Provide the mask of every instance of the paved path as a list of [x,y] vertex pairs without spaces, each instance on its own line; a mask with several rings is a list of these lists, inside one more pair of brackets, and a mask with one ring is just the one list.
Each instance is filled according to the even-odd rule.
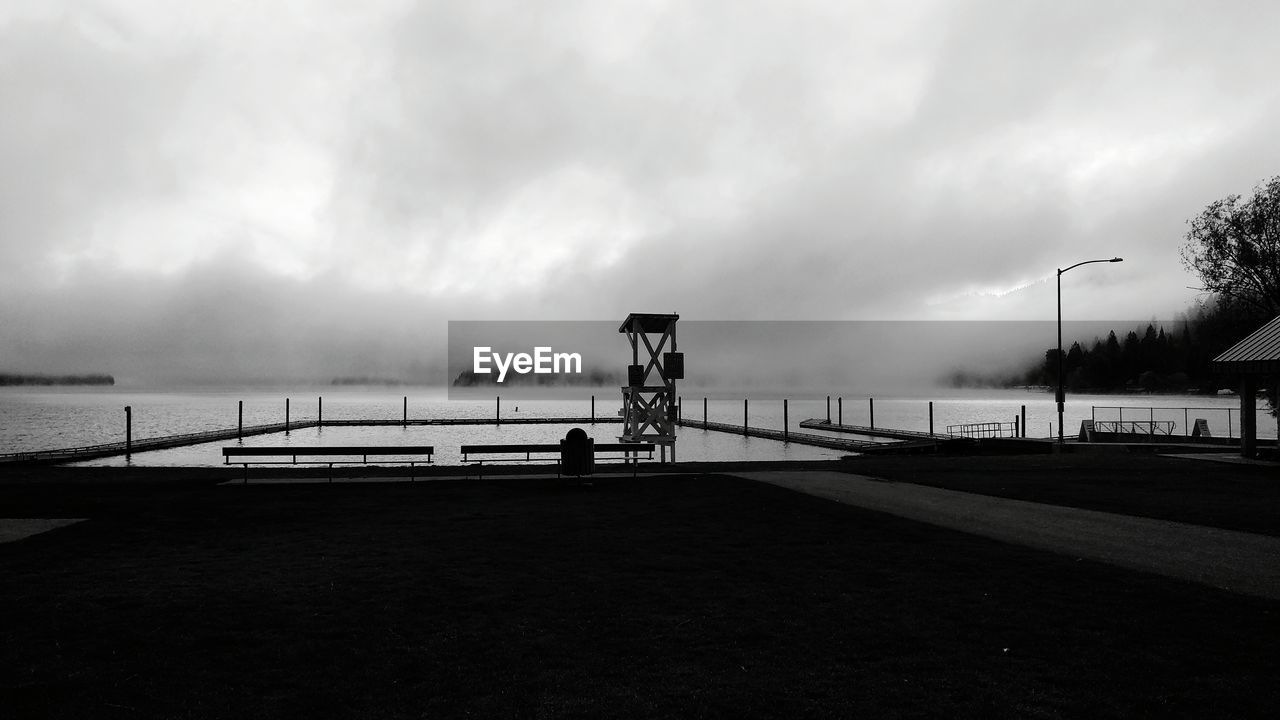
[[50,519],[28,518],[0,518],[0,543],[11,542],[44,532],[80,522],[84,519]]
[[1003,541],[1196,582],[1251,595],[1280,600],[1280,537],[1269,536],[1153,519],[980,495],[829,471],[736,472],[731,474],[840,502]]

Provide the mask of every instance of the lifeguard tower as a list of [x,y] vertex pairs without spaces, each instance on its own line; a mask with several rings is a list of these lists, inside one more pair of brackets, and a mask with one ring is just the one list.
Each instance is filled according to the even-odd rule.
[[[623,399],[623,430],[618,441],[625,443],[653,443],[659,447],[660,462],[666,463],[668,448],[671,462],[675,461],[677,405],[676,381],[684,377],[683,354],[677,351],[676,328],[679,314],[649,314],[631,313],[620,327],[618,332],[626,334],[633,352],[632,363],[628,368],[628,385],[621,388]],[[656,344],[650,339],[657,336]]]

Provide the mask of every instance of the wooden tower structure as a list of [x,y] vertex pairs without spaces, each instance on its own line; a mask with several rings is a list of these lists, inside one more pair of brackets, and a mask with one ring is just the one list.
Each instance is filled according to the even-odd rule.
[[[623,430],[619,438],[620,442],[653,443],[659,446],[661,462],[666,462],[669,449],[671,462],[675,461],[677,405],[676,381],[684,377],[683,354],[677,351],[676,330],[677,314],[651,314],[631,313],[619,328],[619,333],[626,334],[632,350],[632,362],[628,368],[628,385],[621,388],[623,399]],[[650,337],[657,337],[656,343]]]

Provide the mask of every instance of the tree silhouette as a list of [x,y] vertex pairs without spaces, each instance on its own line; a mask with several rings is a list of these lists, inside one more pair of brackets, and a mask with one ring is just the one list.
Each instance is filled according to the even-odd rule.
[[1198,216],[1188,221],[1189,228],[1181,254],[1184,267],[1198,274],[1206,290],[1260,312],[1269,319],[1280,313],[1280,175],[1257,187],[1250,198],[1232,195],[1212,203]]

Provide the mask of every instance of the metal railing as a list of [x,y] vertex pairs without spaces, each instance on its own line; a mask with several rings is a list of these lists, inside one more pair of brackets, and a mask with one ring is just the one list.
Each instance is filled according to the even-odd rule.
[[[1150,423],[1167,422],[1174,425],[1166,435],[1172,435],[1178,419],[1181,419],[1184,436],[1191,436],[1197,419],[1203,419],[1209,422],[1221,420],[1225,414],[1227,438],[1234,438],[1234,430],[1239,427],[1238,409],[1227,407],[1146,407],[1124,406],[1091,406],[1091,416],[1096,430],[1100,430],[1099,423],[1111,422],[1124,423],[1128,413],[1129,421]],[[1103,414],[1104,419],[1099,419],[1100,410]]]
[[1093,423],[1095,432],[1141,435],[1153,436],[1157,435],[1168,436],[1172,435],[1176,424],[1171,421],[1103,421],[1095,420]]
[[1018,436],[1017,423],[1013,422],[987,422],[983,423],[972,423],[947,426],[947,434],[953,437],[974,438],[1002,438],[1006,437],[1013,438]]

